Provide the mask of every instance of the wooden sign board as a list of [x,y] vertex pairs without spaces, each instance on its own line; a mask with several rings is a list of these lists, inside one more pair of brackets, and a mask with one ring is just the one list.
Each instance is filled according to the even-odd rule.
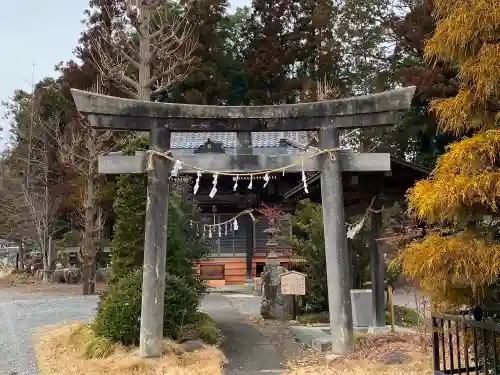
[[306,279],[305,274],[294,271],[290,271],[282,274],[281,277],[281,293],[284,295],[305,295],[306,289],[305,285]]

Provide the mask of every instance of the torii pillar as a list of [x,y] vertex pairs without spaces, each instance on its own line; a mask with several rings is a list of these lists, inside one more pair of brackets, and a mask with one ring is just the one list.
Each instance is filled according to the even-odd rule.
[[[237,132],[239,139],[244,139],[251,132],[319,130],[319,148],[324,149],[339,148],[339,129],[348,129],[392,125],[408,110],[415,91],[415,86],[371,95],[321,102],[268,106],[210,106],[147,102],[107,96],[73,89],[72,93],[78,110],[86,116],[93,127],[102,129],[150,131],[150,146],[158,151],[168,151],[170,132]],[[345,354],[353,347],[353,330],[350,291],[350,265],[346,241],[342,179],[342,171],[390,171],[390,155],[347,152],[336,152],[333,159],[328,153],[304,162],[304,171],[322,171],[321,183],[324,224],[332,352],[336,354]],[[146,217],[150,219],[145,234],[143,295],[141,317],[140,355],[144,357],[156,357],[161,355],[165,266],[167,246],[166,240],[168,185],[167,159],[155,156],[155,169],[148,174],[148,201]],[[246,173],[256,170],[276,169],[297,162],[297,155],[281,155],[273,157],[249,154],[243,155],[189,155],[180,157],[181,161],[207,171]],[[147,159],[144,153],[138,153],[134,156],[123,156],[111,155],[99,158],[99,173],[145,173]],[[300,172],[301,166],[287,169],[288,172]],[[181,173],[197,173],[185,166]],[[165,209],[163,213],[157,213],[160,207]],[[373,288],[384,287],[375,284]],[[306,161],[307,152],[303,156]]]

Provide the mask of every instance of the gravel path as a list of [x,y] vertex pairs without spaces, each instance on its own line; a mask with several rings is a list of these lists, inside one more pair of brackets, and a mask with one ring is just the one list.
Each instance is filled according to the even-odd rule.
[[74,296],[58,297],[33,294],[27,295],[0,290],[0,375],[39,375],[36,366],[36,362],[32,344],[32,337],[36,329],[42,326],[70,320],[84,320],[90,318],[94,313],[97,302],[97,296]]
[[[7,289],[0,290],[0,375],[39,375],[32,343],[33,335],[37,328],[66,321],[87,320],[94,315],[98,300],[98,296],[55,296],[39,294],[26,294]],[[230,304],[227,298],[219,294],[210,294],[202,302],[202,309],[214,317],[218,323],[225,338],[222,348],[226,356],[230,361],[225,370],[225,375],[251,375],[265,373],[279,373],[283,366],[283,361],[281,356],[261,332],[250,324],[235,307]],[[250,303],[251,308],[255,308],[256,304]]]
[[[32,344],[32,338],[36,328],[65,321],[86,320],[93,316],[98,301],[98,296],[54,296],[39,294],[27,294],[0,288],[0,375],[38,375]],[[284,358],[269,335],[265,335],[250,323],[248,318],[259,316],[260,298],[249,295],[228,294],[224,295],[214,293],[206,297],[202,302],[202,309],[215,318],[224,334],[225,340],[222,348],[230,362],[225,371],[226,375],[250,375],[266,373],[278,373],[283,367]],[[395,303],[412,307],[412,297],[402,293],[395,297]],[[271,326],[263,329],[271,331]],[[284,327],[276,327],[277,332]]]

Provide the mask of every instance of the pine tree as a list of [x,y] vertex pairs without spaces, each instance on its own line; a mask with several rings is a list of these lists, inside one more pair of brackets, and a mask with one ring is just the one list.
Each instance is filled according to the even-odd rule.
[[245,7],[243,8],[237,8],[234,14],[229,14],[223,21],[221,27],[221,35],[223,39],[223,53],[218,62],[219,67],[228,84],[228,89],[226,97],[226,105],[249,105],[247,94],[250,86],[251,76],[245,65],[245,54],[248,50],[251,42],[249,36],[246,31],[250,17],[250,8]]
[[451,98],[432,100],[431,107],[438,119],[439,131],[467,137],[451,145],[447,151],[439,160],[434,173],[430,178],[418,182],[408,193],[409,206],[418,218],[438,228],[422,240],[406,247],[397,260],[407,275],[418,282],[437,302],[441,302],[443,306],[480,303],[493,298],[500,271],[500,234],[498,205],[500,194],[500,166],[498,160],[500,149],[500,75],[500,9],[496,1],[435,0],[434,15],[437,21],[436,31],[425,47],[426,58],[431,61],[441,61],[450,66],[458,68],[459,93]]
[[338,37],[335,31],[335,26],[340,9],[340,7],[331,0],[324,0],[318,1],[306,0],[301,3],[301,15],[298,20],[300,32],[304,35],[304,43],[302,47],[298,58],[300,62],[297,71],[297,77],[298,83],[301,87],[301,94],[300,101],[317,101],[317,85],[319,81],[328,82],[329,85],[336,88],[338,95],[343,96],[347,92],[346,81],[342,71],[342,47]]
[[343,69],[346,73],[345,77],[348,82],[352,94],[357,95],[383,91],[391,88],[390,75],[391,71],[390,58],[391,52],[389,43],[392,37],[392,32],[387,22],[394,17],[394,6],[390,0],[343,0],[341,4],[340,10],[334,26],[337,37],[342,46],[343,58]]

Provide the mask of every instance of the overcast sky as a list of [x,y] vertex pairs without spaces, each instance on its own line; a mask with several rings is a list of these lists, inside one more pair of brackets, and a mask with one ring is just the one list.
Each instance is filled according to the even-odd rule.
[[[36,81],[46,76],[54,76],[54,68],[59,62],[71,59],[79,36],[83,28],[81,21],[83,17],[83,11],[88,4],[88,0],[25,0],[23,1],[3,1],[2,10],[3,17],[0,26],[0,34],[2,38],[0,45],[2,56],[0,60],[0,101],[8,100],[14,90],[20,88],[29,90],[32,81]],[[0,126],[4,128],[0,145],[0,149],[4,148],[8,130],[8,123],[3,119],[4,110],[0,107]],[[232,0],[232,9],[248,4],[250,0]]]

